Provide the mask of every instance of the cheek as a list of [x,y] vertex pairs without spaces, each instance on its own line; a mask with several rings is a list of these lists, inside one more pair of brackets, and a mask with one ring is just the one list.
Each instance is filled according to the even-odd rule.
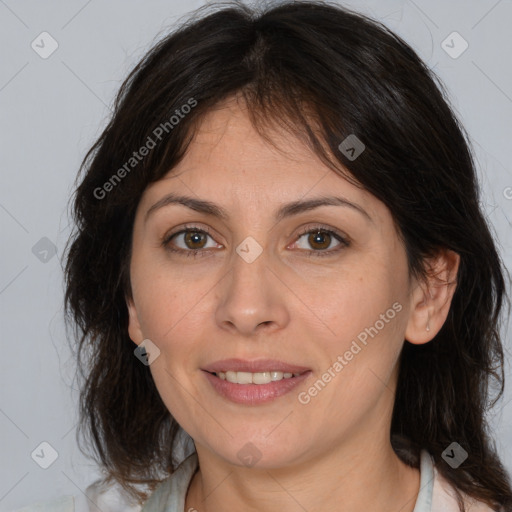
[[[328,287],[317,289],[312,297],[318,315],[330,329],[336,341],[344,340],[349,342],[367,329],[378,323],[377,327],[382,329],[382,321],[385,325],[382,331],[388,332],[392,329],[396,330],[400,316],[396,309],[404,309],[404,290],[401,276],[399,272],[393,272],[380,262],[369,260],[367,264],[361,264],[348,269],[337,279],[330,279]],[[392,307],[397,302],[399,306]],[[380,320],[383,314],[385,319]]]
[[190,355],[193,340],[198,338],[199,334],[204,327],[206,319],[212,316],[211,305],[208,309],[208,303],[216,281],[206,276],[199,278],[192,276],[188,273],[180,272],[178,265],[174,268],[163,268],[156,263],[140,267],[141,272],[136,275],[137,312],[144,336],[154,342],[162,352],[168,355],[177,354],[182,362]]
[[333,369],[337,376],[329,394],[325,395],[326,403],[333,406],[340,400],[349,404],[356,395],[362,400],[361,407],[367,406],[379,396],[385,383],[389,381],[402,347],[407,313],[403,275],[398,272],[392,273],[381,263],[375,263],[364,272],[354,273],[354,279],[338,284],[337,293],[322,298],[330,310],[329,325],[336,335],[328,338],[333,341],[327,345],[329,365],[324,369],[338,361],[337,367]]

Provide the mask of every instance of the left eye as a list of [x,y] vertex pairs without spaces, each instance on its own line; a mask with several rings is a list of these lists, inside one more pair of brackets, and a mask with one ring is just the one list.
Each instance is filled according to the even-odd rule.
[[[330,230],[320,229],[313,229],[306,232],[299,236],[298,240],[307,236],[306,241],[307,244],[317,250],[316,252],[323,252],[330,247],[333,242],[338,241],[340,246],[344,246],[348,244],[341,236]],[[304,249],[308,250],[307,246]]]

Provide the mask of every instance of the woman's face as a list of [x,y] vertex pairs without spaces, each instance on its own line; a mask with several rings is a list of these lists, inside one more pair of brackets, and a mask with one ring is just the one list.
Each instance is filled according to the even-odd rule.
[[[194,441],[198,450],[206,450],[232,464],[244,464],[251,455],[261,468],[287,466],[333,452],[335,447],[380,445],[388,440],[398,359],[411,314],[411,290],[404,247],[398,237],[389,210],[378,199],[341,178],[290,134],[273,134],[283,154],[264,142],[253,128],[243,107],[228,103],[207,116],[183,160],[167,176],[146,188],[136,212],[130,273],[134,301],[128,303],[130,315],[129,334],[137,344],[148,338],[161,351],[149,367],[161,397],[173,416]],[[244,363],[270,359],[292,366],[302,375],[265,384],[232,383],[205,371],[217,362],[236,358]],[[213,204],[226,215],[218,216],[165,200],[169,193]],[[285,369],[276,361],[257,368],[259,375],[233,373],[229,376],[262,382],[282,375],[264,373]],[[336,204],[301,209],[302,202],[334,197],[344,199]],[[218,371],[244,369],[229,363],[219,363]]]

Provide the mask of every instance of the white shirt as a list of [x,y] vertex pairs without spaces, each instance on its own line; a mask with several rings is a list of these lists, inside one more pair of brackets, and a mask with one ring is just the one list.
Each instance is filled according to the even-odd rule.
[[[63,496],[57,499],[31,505],[12,512],[163,512],[185,512],[185,500],[187,489],[199,463],[195,452],[184,459],[173,474],[159,484],[143,505],[130,505],[119,490],[113,487],[103,491],[99,492],[95,484],[87,488],[88,500],[84,495],[76,496]],[[449,482],[438,472],[433,463],[433,459],[426,450],[422,450],[420,462],[420,488],[413,512],[460,512],[453,488]],[[466,501],[466,512],[494,512],[488,506],[463,494]]]

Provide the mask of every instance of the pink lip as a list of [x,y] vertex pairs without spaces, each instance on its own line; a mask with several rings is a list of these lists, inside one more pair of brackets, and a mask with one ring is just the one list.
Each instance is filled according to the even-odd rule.
[[303,373],[308,371],[311,369],[301,366],[288,364],[282,361],[269,359],[262,359],[250,361],[239,359],[226,359],[215,362],[204,367],[202,369],[208,372],[216,372],[237,371],[254,373],[268,371],[278,371],[290,373]]
[[[230,383],[203,369],[203,373],[215,390],[222,396],[233,402],[240,404],[255,405],[266,403],[271,401],[289,392],[311,375],[311,371],[306,371],[298,376],[271,382],[267,384],[242,384]],[[265,366],[265,368],[272,368],[278,371],[283,371],[273,367]],[[290,368],[301,368],[288,366]]]

